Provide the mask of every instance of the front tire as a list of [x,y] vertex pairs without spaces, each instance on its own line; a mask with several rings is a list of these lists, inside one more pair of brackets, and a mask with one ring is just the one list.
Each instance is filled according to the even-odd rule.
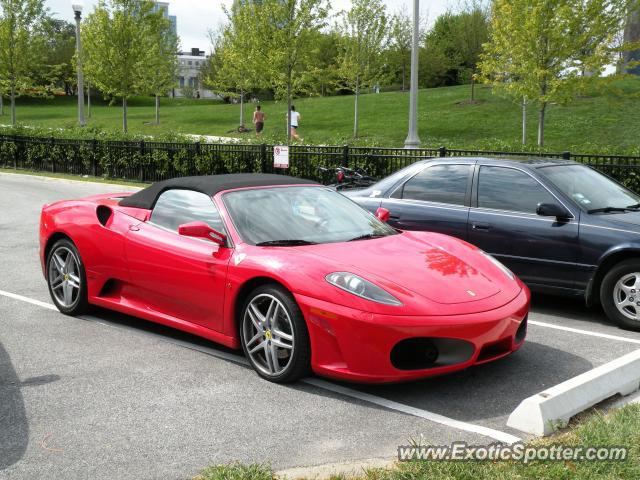
[[303,316],[292,295],[281,286],[271,284],[258,287],[249,294],[241,310],[240,337],[243,350],[253,367],[262,378],[277,383],[288,383],[296,381],[308,374],[310,370],[310,358],[311,354],[309,336]]
[[87,284],[84,266],[76,246],[68,239],[61,239],[55,243],[49,252],[46,263],[47,273],[47,281],[51,297],[58,310],[64,314],[74,316],[80,315],[86,312],[89,307],[87,293]]
[[605,276],[602,283],[600,291],[600,299],[604,310],[609,319],[613,321],[623,328],[631,330],[640,331],[640,260],[636,259],[632,259],[623,261],[614,266]]

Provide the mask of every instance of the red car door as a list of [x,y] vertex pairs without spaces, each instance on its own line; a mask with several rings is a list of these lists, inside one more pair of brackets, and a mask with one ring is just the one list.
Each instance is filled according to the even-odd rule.
[[227,268],[232,252],[231,248],[221,247],[210,241],[182,236],[177,233],[178,225],[195,221],[203,221],[219,231],[225,230],[211,198],[201,193],[184,190],[169,190],[161,195],[152,213],[150,221],[133,226],[127,236],[126,249],[131,281],[130,295],[157,312],[222,332],[224,300]]

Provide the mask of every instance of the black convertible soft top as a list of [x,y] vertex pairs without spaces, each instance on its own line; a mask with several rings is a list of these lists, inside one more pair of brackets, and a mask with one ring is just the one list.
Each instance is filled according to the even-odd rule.
[[267,186],[290,185],[317,184],[313,181],[284,175],[272,174],[233,174],[202,176],[182,177],[158,182],[120,201],[120,206],[152,210],[158,198],[165,190],[175,189],[192,190],[212,196],[221,191],[238,188]]

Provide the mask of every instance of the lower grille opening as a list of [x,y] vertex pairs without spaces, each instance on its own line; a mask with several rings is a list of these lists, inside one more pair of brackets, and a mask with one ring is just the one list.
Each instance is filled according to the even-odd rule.
[[476,361],[480,362],[494,358],[505,354],[511,352],[511,339],[510,337],[493,343],[487,344],[482,348],[478,357]]
[[515,336],[515,340],[516,344],[519,344],[525,339],[527,331],[527,325],[528,315],[526,315],[516,332]]
[[415,370],[433,368],[461,363],[470,360],[474,352],[474,348],[472,344],[464,340],[441,338],[417,337],[403,340],[399,342],[393,347],[390,357],[391,362],[394,367],[401,370]]

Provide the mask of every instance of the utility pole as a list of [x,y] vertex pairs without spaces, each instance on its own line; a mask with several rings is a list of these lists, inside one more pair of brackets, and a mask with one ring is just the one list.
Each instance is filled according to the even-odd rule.
[[413,32],[411,60],[410,95],[409,124],[409,131],[405,143],[405,148],[419,148],[421,142],[418,135],[417,113],[418,109],[418,78],[419,36],[419,0],[413,0]]

